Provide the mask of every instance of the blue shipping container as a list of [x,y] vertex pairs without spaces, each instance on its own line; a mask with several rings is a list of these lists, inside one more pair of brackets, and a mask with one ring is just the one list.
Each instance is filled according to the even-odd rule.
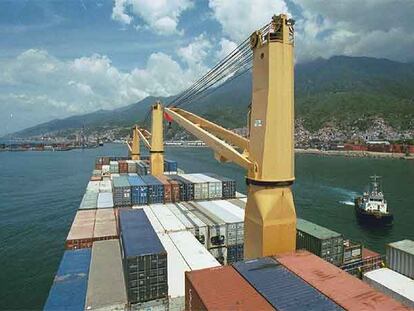
[[143,205],[148,203],[148,187],[142,179],[138,176],[130,176],[129,175],[128,180],[131,186],[131,201],[133,205]]
[[169,172],[176,172],[178,167],[177,163],[176,161],[168,160],[164,160],[164,171]]
[[151,175],[147,175],[145,176],[141,176],[142,180],[147,184],[148,188],[148,204],[163,203],[164,201],[164,185],[157,179]]
[[84,310],[86,295],[89,269],[91,258],[91,249],[80,249],[78,250],[71,250],[65,251],[51,288],[48,297],[43,310]]
[[233,267],[263,296],[267,299],[270,304],[278,310],[318,310],[322,311],[327,310],[343,310],[340,306],[322,294],[310,285],[281,265],[275,260],[271,258],[261,258],[248,261],[233,263]]

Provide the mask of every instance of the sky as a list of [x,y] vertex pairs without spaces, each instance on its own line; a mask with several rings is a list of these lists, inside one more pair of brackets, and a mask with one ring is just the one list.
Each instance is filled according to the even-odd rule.
[[113,109],[137,102],[148,96],[167,96],[176,94],[192,84],[199,77],[236,47],[255,30],[270,21],[272,14],[287,13],[296,20],[296,62],[307,62],[319,57],[328,58],[334,55],[365,56],[384,58],[404,62],[414,62],[414,0],[173,0],[0,0],[0,136],[12,132],[50,120],[105,109]]

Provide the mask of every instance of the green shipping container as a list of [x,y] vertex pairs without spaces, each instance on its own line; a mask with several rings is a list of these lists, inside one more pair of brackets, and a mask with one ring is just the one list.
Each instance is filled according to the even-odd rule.
[[305,249],[312,253],[337,266],[343,265],[343,237],[341,234],[303,219],[297,218],[297,235],[296,237],[297,249]]

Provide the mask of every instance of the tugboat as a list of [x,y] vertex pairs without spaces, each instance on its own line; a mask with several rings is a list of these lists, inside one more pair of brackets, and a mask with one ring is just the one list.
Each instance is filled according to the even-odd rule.
[[391,225],[393,221],[393,215],[389,211],[387,206],[387,202],[384,197],[381,187],[380,181],[381,176],[371,176],[370,178],[371,180],[368,192],[364,192],[363,196],[355,198],[355,212],[358,219],[363,223],[383,225]]

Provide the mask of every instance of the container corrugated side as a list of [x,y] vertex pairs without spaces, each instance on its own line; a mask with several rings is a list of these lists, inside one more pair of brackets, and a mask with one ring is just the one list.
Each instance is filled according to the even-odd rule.
[[135,303],[144,302],[156,299],[168,298],[167,254],[143,209],[119,209],[119,224],[122,248],[122,254],[124,270],[128,299],[129,303]]
[[193,270],[220,266],[220,263],[202,246],[192,234],[186,231],[182,231],[180,232],[172,232],[168,234],[172,241],[175,245],[187,263],[189,267]]
[[127,296],[125,286],[119,240],[109,240],[107,241],[102,241],[94,242],[92,249],[92,253],[85,306],[86,310],[100,310],[104,308],[109,310],[124,310],[127,304]]
[[188,210],[184,205],[180,203],[181,204],[176,204],[177,209],[193,224],[194,228],[194,235],[199,242],[206,248],[207,248],[208,236],[208,228],[206,224],[199,218]]
[[145,182],[148,187],[148,203],[151,204],[163,203],[164,201],[164,187],[163,185],[158,179],[151,175],[144,175],[146,176],[141,176],[141,179]]
[[180,174],[180,178],[181,177],[191,182],[194,186],[194,200],[204,200],[209,198],[208,187],[208,183],[205,181],[197,177],[192,174]]
[[194,235],[195,235],[195,228],[194,223],[189,220],[183,213],[181,209],[180,209],[174,204],[166,204],[166,206],[177,218],[184,226],[186,231],[188,231]]
[[259,310],[274,310],[274,308],[231,266],[222,266],[213,268],[187,272],[185,275],[185,295],[186,293],[185,306],[185,310],[238,310],[242,311]]
[[389,297],[375,290],[360,280],[317,256],[306,251],[299,251],[295,253],[285,254],[276,256],[277,261],[328,297],[347,310],[402,310],[406,309],[400,303]]
[[150,205],[150,207],[157,218],[166,231],[164,232],[168,232],[183,231],[187,229],[174,214],[168,209],[166,205],[160,204],[156,204],[154,205]]
[[131,205],[131,188],[127,176],[119,176],[113,178],[113,193],[114,205],[119,207],[123,206],[127,206]]
[[170,301],[170,310],[183,310],[184,308],[185,284],[184,279],[184,275],[185,271],[190,271],[190,268],[175,245],[172,241],[168,234],[164,233],[158,233],[158,237],[166,250],[168,255],[167,259],[168,281],[168,294]]
[[98,209],[109,208],[113,208],[114,206],[113,198],[112,193],[108,192],[102,192],[98,194],[97,203],[97,207]]
[[230,179],[216,174],[210,173],[203,173],[206,175],[219,180],[222,182],[222,198],[226,199],[230,198],[234,198],[236,195],[236,184],[235,180]]
[[299,310],[343,310],[340,306],[322,294],[303,280],[271,258],[267,257],[263,258],[234,263],[233,266],[259,293],[263,295],[270,304],[278,310],[294,311]]
[[141,207],[144,211],[152,226],[156,233],[165,233],[165,229],[154,214],[152,210],[149,205],[143,205],[145,206],[141,206]]
[[192,174],[195,176],[207,182],[208,184],[209,195],[209,199],[219,199],[223,198],[222,187],[222,181],[219,180],[210,176],[203,174]]
[[64,253],[44,307],[44,310],[50,311],[61,310],[84,310],[85,306],[85,300],[87,288],[88,278],[91,256],[91,249],[82,249],[80,250],[75,250],[65,251]]
[[110,174],[119,173],[119,166],[117,161],[110,161],[110,173],[112,173]]
[[128,180],[131,186],[131,201],[132,205],[143,205],[148,203],[148,187],[142,179],[141,177],[137,176],[129,176]]
[[166,176],[162,175],[163,176],[156,176],[157,179],[163,184],[164,188],[164,203],[170,203],[173,201],[172,198],[172,188],[171,184]]
[[414,279],[414,241],[410,240],[403,240],[397,242],[391,243],[387,245],[386,250],[387,263],[388,267],[395,271],[413,279]]
[[409,307],[414,309],[414,281],[407,277],[392,270],[385,268],[380,269],[368,272],[363,275],[363,281],[367,283],[378,290],[400,302]]

